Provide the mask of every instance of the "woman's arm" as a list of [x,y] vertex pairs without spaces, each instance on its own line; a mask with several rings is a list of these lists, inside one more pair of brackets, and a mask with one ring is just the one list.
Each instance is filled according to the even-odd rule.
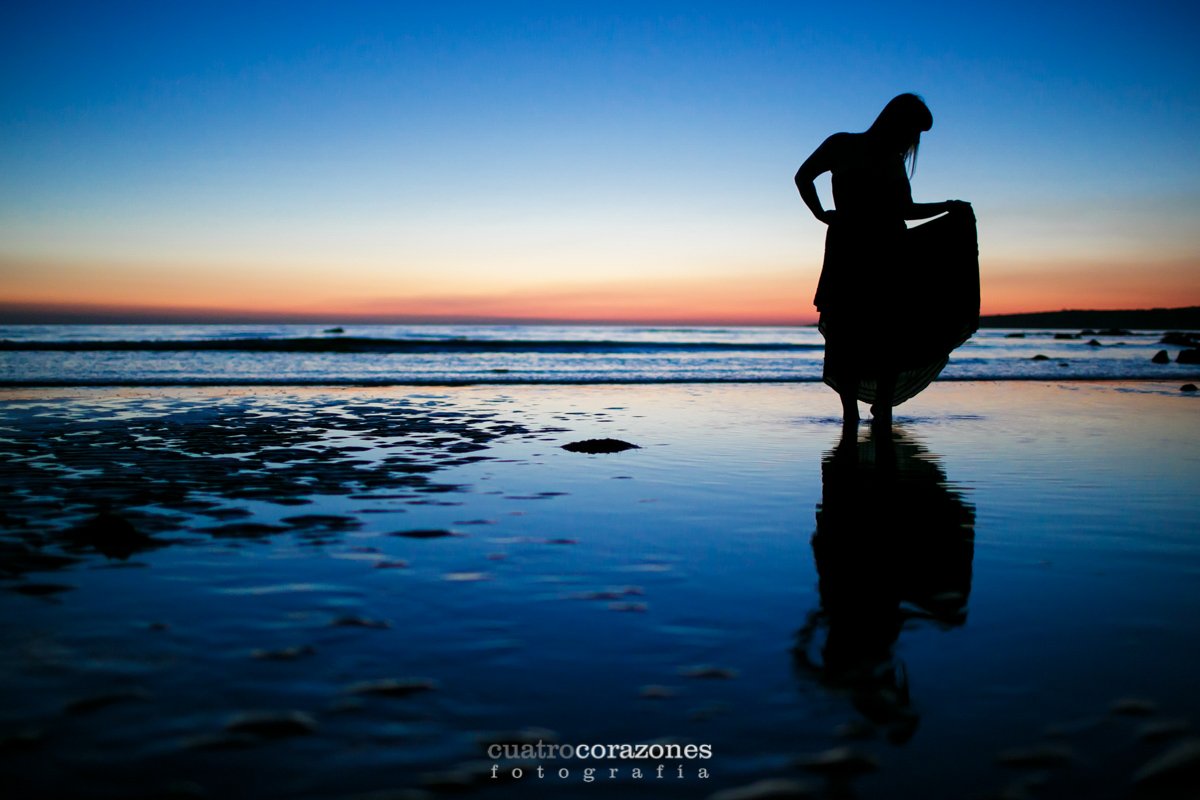
[[828,225],[832,220],[833,212],[824,210],[815,186],[816,177],[832,168],[831,152],[835,146],[831,144],[835,137],[830,137],[818,147],[800,167],[795,176],[795,183],[802,199],[816,219]]

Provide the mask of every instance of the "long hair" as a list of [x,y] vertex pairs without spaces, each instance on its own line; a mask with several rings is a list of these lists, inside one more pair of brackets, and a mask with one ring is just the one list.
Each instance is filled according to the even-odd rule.
[[911,93],[905,93],[897,96],[888,102],[867,131],[887,138],[899,140],[903,137],[912,137],[904,151],[904,158],[909,168],[909,177],[915,173],[921,131],[929,131],[932,125],[932,115],[921,96]]

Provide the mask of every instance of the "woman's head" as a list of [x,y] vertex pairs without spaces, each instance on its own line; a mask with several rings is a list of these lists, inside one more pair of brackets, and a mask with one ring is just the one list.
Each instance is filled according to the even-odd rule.
[[910,176],[915,167],[921,132],[930,130],[933,121],[932,114],[920,96],[910,93],[904,93],[895,97],[886,104],[868,131],[882,139],[887,146],[894,146],[910,164]]

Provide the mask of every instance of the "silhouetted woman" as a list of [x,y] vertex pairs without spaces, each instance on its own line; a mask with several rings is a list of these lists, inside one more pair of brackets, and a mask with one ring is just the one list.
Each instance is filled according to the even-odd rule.
[[[816,218],[828,225],[824,262],[814,302],[820,313],[820,328],[826,340],[824,380],[841,395],[845,425],[858,424],[857,399],[871,403],[876,423],[890,425],[892,408],[927,387],[946,364],[950,351],[966,340],[978,325],[978,259],[974,216],[969,204],[955,199],[937,203],[913,203],[909,181],[916,162],[921,133],[932,128],[932,114],[921,98],[912,93],[893,97],[866,132],[832,134],[799,168],[794,179],[803,199]],[[835,211],[825,211],[814,185],[816,176],[831,172]],[[905,221],[932,217],[951,212],[936,221],[908,230]]]

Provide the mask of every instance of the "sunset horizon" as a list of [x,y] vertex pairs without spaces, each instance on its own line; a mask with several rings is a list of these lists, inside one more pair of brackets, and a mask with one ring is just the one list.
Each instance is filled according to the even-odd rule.
[[[922,94],[934,115],[910,183],[917,202],[970,201],[979,221],[982,314],[1019,313],[1058,308],[1144,308],[1200,304],[1198,88],[1179,76],[1196,73],[1197,58],[1175,13],[1105,6],[1080,14],[1019,4],[1000,10],[878,7],[849,21],[838,10],[676,5],[564,11],[551,5],[460,4],[434,9],[365,3],[345,8],[139,5],[124,16],[81,4],[68,16],[28,7],[14,11],[4,38],[8,56],[0,100],[0,293],[3,308],[119,308],[194,313],[478,319],[811,323],[826,230],[798,197],[792,174],[827,135],[866,129],[887,99],[906,90]],[[825,207],[833,207],[828,173],[816,181]]]

